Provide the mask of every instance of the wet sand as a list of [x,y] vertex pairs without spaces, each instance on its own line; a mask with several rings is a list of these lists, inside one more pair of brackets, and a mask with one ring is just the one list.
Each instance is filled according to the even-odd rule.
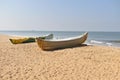
[[8,40],[11,36],[4,35],[0,35],[0,76],[0,80],[119,80],[120,78],[120,48],[115,47],[97,46],[85,46],[70,48],[63,49],[51,51],[43,51],[38,47],[37,43],[20,44],[14,45]]

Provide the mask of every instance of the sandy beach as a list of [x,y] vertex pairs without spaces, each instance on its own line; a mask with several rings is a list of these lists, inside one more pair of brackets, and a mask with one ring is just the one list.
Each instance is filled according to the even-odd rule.
[[20,44],[14,45],[8,40],[11,36],[4,35],[0,35],[0,76],[0,80],[120,80],[120,48],[115,47],[99,46],[85,46],[70,48],[63,49],[51,51],[43,51],[38,47],[37,43]]

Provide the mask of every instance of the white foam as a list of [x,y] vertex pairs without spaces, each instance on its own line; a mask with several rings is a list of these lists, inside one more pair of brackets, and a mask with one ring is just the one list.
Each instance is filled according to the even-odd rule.
[[105,43],[109,46],[112,46],[112,43]]
[[93,40],[89,41],[92,43],[102,44],[104,43],[99,41]]

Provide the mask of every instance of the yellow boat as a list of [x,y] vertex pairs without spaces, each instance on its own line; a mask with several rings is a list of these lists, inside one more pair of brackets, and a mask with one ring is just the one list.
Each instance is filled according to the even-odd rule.
[[75,37],[64,39],[56,39],[58,40],[51,39],[47,39],[37,38],[37,43],[39,47],[43,50],[51,50],[63,48],[71,47],[79,45],[85,42],[88,36],[88,33],[87,32],[83,34],[83,35]]
[[[10,43],[17,44],[26,43],[35,42],[36,40],[36,38],[32,37],[26,37],[24,38],[16,38],[8,39],[12,42]],[[53,38],[53,34],[51,34],[44,36],[38,38],[46,39],[50,39]]]

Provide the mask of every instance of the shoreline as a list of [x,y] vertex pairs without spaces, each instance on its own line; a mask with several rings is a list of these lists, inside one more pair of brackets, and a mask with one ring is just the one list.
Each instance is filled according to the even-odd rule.
[[113,46],[105,45],[93,44],[89,44],[89,43],[86,45],[96,46],[107,47],[118,48],[120,48],[120,46]]
[[70,79],[75,80],[89,80],[87,79],[94,80],[100,80],[98,79],[105,80],[115,80],[120,79],[120,48],[112,47],[101,46],[97,46],[91,45],[78,47],[68,48],[58,50],[50,51],[42,51],[38,46],[36,43],[17,44],[15,45],[9,42],[11,41],[7,40],[5,40],[10,38],[13,36],[1,35],[0,34],[0,38],[6,42],[1,42],[0,40],[0,80],[4,80],[8,79],[15,80],[22,80],[20,79],[27,80],[36,80],[34,79],[43,80],[55,80],[53,79],[60,80],[66,80]]
[[[89,40],[86,42],[84,43],[88,45],[100,46],[104,46],[111,47],[109,46],[113,47],[117,47],[120,48],[120,44],[119,46],[120,43],[115,44],[117,43],[106,42],[95,40]],[[0,32],[0,36],[6,36],[10,38],[18,38],[31,37],[39,37],[37,36],[27,36],[19,35],[15,35],[1,34]],[[43,36],[43,35],[42,34],[42,36]],[[92,42],[91,43],[91,41],[92,41]],[[96,42],[93,42],[94,41]]]

